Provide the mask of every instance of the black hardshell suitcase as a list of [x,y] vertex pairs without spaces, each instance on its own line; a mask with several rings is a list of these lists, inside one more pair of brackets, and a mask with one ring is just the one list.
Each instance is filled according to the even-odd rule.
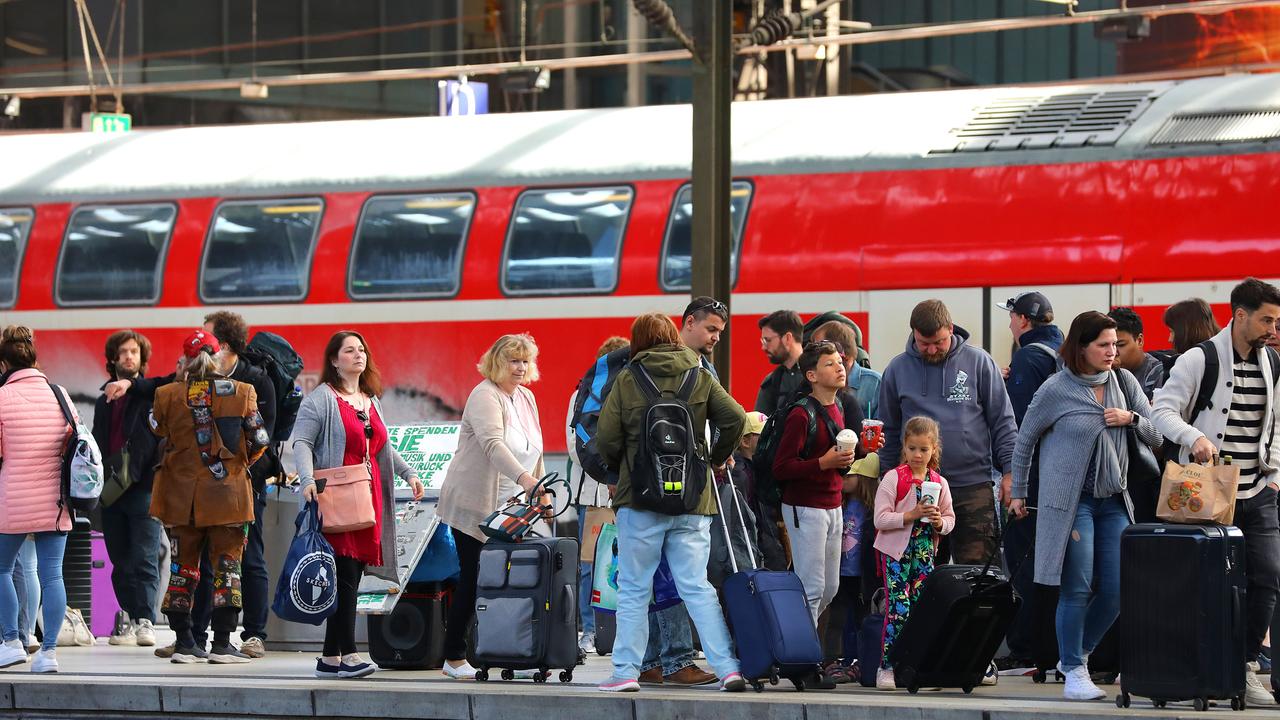
[[477,680],[487,681],[490,668],[501,668],[504,681],[513,679],[515,670],[539,670],[534,682],[545,682],[547,671],[558,667],[560,682],[571,682],[574,668],[583,661],[577,643],[577,606],[579,547],[574,538],[536,538],[517,543],[508,543],[491,540],[482,547],[479,560],[475,620],[472,628],[474,645],[471,654]]
[[921,687],[959,687],[967,694],[980,684],[1012,622],[1021,601],[1002,572],[990,566],[960,565],[942,565],[934,568],[921,587],[920,593],[913,603],[909,617],[891,652],[897,682],[914,694]]
[[1121,692],[1116,698],[1117,707],[1129,707],[1133,695],[1151,698],[1156,707],[1164,707],[1167,702],[1192,700],[1197,711],[1207,710],[1210,700],[1229,700],[1233,710],[1244,710],[1245,593],[1246,589],[1244,536],[1238,528],[1228,526],[1208,525],[1136,524],[1124,529],[1121,542],[1121,614],[1125,619],[1121,640]]

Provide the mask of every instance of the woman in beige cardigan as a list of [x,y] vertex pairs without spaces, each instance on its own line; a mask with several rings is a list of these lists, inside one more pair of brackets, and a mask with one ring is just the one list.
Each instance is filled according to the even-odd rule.
[[537,346],[528,334],[501,336],[481,359],[478,368],[485,379],[472,390],[463,411],[457,451],[446,474],[437,510],[442,522],[452,529],[462,570],[450,604],[444,650],[446,660],[442,672],[453,679],[474,679],[475,671],[466,660],[466,632],[473,620],[479,556],[485,537],[478,525],[519,491],[532,489],[543,474],[543,439],[534,395],[525,385],[538,380]]

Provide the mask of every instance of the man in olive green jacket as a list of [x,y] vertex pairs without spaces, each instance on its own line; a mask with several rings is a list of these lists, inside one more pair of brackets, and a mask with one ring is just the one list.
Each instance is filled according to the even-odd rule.
[[[603,461],[620,472],[613,503],[617,513],[619,556],[617,632],[613,650],[614,675],[599,688],[608,691],[635,691],[648,635],[647,613],[652,579],[664,549],[680,595],[698,629],[708,661],[721,680],[721,689],[735,691],[744,687],[716,593],[706,578],[710,539],[711,515],[715,514],[714,484],[709,476],[698,506],[691,514],[671,516],[632,507],[631,471],[648,401],[628,368],[620,373],[606,399],[599,418],[596,442]],[[688,402],[700,454],[718,467],[730,457],[739,440],[746,421],[745,411],[701,365],[696,354],[685,346],[673,343],[656,345],[635,355],[631,364],[641,363],[659,389],[675,393],[688,369],[700,374]],[[707,452],[705,431],[708,421],[719,431],[715,445]]]

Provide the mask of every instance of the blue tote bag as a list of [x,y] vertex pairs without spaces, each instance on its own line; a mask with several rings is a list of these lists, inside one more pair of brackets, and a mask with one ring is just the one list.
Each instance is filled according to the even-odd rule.
[[295,521],[296,532],[289,549],[278,583],[272,608],[276,615],[287,621],[321,626],[336,609],[337,584],[335,559],[332,547],[322,533],[317,502],[311,501],[304,504]]

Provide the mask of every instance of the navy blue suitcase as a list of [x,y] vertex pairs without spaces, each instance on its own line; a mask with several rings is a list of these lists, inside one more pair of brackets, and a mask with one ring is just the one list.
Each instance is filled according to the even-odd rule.
[[861,623],[857,637],[857,652],[859,667],[859,681],[862,687],[875,687],[877,670],[881,666],[885,617],[881,606],[876,600],[877,595],[873,596],[872,609]]
[[1151,698],[1155,707],[1164,707],[1167,702],[1192,700],[1197,711],[1208,709],[1210,699],[1228,700],[1233,710],[1245,709],[1245,549],[1243,533],[1235,527],[1212,525],[1139,524],[1127,527],[1121,537],[1121,616],[1126,619],[1121,629],[1121,692],[1116,698],[1117,707],[1129,707],[1133,695]]
[[[763,680],[775,685],[781,677],[790,680],[798,690],[804,690],[806,680],[820,669],[823,655],[802,582],[794,572],[757,569],[739,570],[734,552],[729,552],[733,573],[725,580],[723,591],[726,612],[737,651],[742,676],[758,692],[763,690]],[[732,547],[723,513],[716,493],[717,503],[727,547]],[[752,538],[746,537],[750,557],[758,558]],[[741,508],[737,506],[738,492],[732,492],[736,511],[741,515]],[[738,526],[746,528],[745,521]]]

